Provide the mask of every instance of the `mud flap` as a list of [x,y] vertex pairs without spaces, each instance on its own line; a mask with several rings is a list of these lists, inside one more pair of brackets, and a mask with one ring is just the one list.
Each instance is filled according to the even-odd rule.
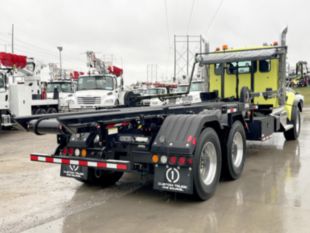
[[192,169],[188,167],[182,168],[184,167],[176,167],[161,165],[157,165],[156,167],[155,165],[154,182],[154,189],[163,191],[176,192],[181,193],[192,194],[193,192],[193,184]]
[[60,175],[63,176],[68,177],[75,178],[83,180],[87,180],[88,176],[88,169],[89,168],[75,165],[66,165],[62,164],[61,167]]

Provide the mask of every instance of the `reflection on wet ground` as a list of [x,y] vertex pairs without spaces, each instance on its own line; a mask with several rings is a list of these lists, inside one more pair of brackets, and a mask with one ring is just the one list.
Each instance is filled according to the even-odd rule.
[[[0,222],[6,231],[16,232],[25,230],[28,232],[174,232],[309,232],[310,204],[310,178],[310,144],[310,111],[304,112],[303,128],[299,141],[291,142],[286,142],[281,134],[277,134],[270,140],[266,142],[250,142],[247,147],[248,153],[245,169],[242,178],[234,182],[221,182],[213,198],[205,202],[195,202],[187,196],[154,191],[149,177],[144,177],[142,181],[138,175],[127,175],[115,186],[105,189],[82,185],[76,181],[57,177],[59,171],[57,167],[51,168],[41,164],[30,166],[26,160],[20,161],[19,166],[28,169],[36,166],[37,170],[30,173],[19,170],[14,172],[15,165],[10,165],[14,160],[6,162],[4,154],[0,154],[0,164],[5,164],[6,175],[1,171],[0,187],[1,191],[0,207],[6,207],[5,213],[0,213]],[[40,144],[52,137],[40,138]],[[18,152],[18,159],[24,153],[25,149]],[[23,182],[19,185],[16,173]]]

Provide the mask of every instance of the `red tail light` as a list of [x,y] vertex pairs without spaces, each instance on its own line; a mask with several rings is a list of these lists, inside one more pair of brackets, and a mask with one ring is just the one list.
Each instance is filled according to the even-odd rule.
[[193,163],[193,159],[192,158],[188,158],[187,161],[187,163],[190,167]]
[[173,156],[169,157],[169,164],[172,165],[176,165],[177,161],[177,157],[176,156]]
[[68,148],[68,153],[71,157],[74,153],[74,149],[72,148]]
[[183,166],[186,164],[186,158],[184,157],[179,157],[178,160],[178,165]]
[[63,148],[61,152],[63,155],[66,155],[68,151],[67,148]]

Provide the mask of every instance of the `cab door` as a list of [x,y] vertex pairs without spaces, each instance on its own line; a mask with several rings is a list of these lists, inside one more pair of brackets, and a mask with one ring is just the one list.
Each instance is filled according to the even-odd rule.
[[210,92],[217,91],[218,91],[218,95],[220,98],[221,94],[221,75],[223,67],[223,64],[213,64],[209,65],[209,90]]
[[[269,60],[259,60],[258,63],[258,70],[255,76],[254,81],[254,92],[266,92],[266,89],[270,90],[275,91],[279,89],[279,61],[276,59],[273,59]],[[254,102],[255,104],[264,105],[273,105],[273,107],[277,107],[279,106],[278,102],[278,98],[276,97],[267,100],[262,96],[258,97],[254,97]]]
[[9,108],[8,104],[9,106],[8,97],[8,92],[5,86],[5,77],[4,75],[0,73],[0,110],[8,109]]

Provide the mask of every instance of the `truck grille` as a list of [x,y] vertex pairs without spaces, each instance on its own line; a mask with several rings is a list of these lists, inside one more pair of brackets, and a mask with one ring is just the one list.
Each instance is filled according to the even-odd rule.
[[77,98],[78,104],[92,105],[97,104],[101,104],[101,98],[99,97],[79,97]]

